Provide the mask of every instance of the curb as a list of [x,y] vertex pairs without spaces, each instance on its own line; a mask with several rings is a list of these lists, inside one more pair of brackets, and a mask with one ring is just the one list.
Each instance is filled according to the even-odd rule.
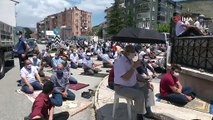
[[96,109],[100,107],[99,104],[98,99],[100,86],[101,88],[102,84],[103,86],[104,80],[108,78],[108,74],[107,76],[105,76],[99,84],[96,90],[95,95],[93,101],[93,107],[95,112],[95,116],[97,120],[99,120],[101,117],[102,119],[101,114],[102,113],[98,112],[98,109]]
[[107,76],[103,78],[103,79],[98,86],[96,90],[93,103],[95,107],[95,111],[98,105],[99,106],[98,100],[99,90],[101,86],[104,82],[105,79],[108,78],[108,74]]

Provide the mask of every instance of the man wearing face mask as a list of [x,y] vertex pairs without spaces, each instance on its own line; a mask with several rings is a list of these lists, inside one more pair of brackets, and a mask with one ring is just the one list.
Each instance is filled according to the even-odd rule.
[[[150,62],[150,57],[146,54],[144,54],[142,59],[142,63],[140,67],[137,68],[138,73],[142,75],[144,78],[151,79],[153,76],[153,79],[156,75],[154,68],[151,68],[153,67],[149,64]],[[149,75],[148,69],[154,74],[151,76]]]
[[95,68],[94,64],[90,56],[92,55],[90,53],[86,53],[86,56],[83,61],[82,66],[84,70],[84,73],[87,75],[95,75],[93,74],[98,73],[99,69],[97,68]]
[[62,64],[63,61],[59,54],[59,52],[56,52],[54,57],[52,59],[52,63],[53,69],[56,69],[57,67],[57,65]]
[[30,59],[32,63],[33,67],[34,65],[39,71],[39,69],[41,66],[41,60],[39,59],[37,54],[33,54],[33,57],[31,58]]
[[53,74],[50,79],[54,84],[53,98],[52,96],[51,100],[52,104],[56,106],[62,106],[63,101],[63,97],[64,98],[68,100],[75,100],[75,94],[69,90],[69,80],[70,78],[65,75],[64,72],[64,68],[63,64],[59,64],[57,65],[56,74]]
[[15,47],[14,52],[16,52],[18,55],[20,67],[21,70],[24,65],[24,62],[27,58],[28,60],[28,58],[27,54],[29,49],[29,45],[27,43],[25,39],[22,35],[22,32],[20,31],[16,34],[19,36],[19,40]]
[[21,82],[22,86],[21,90],[26,93],[29,94],[31,94],[35,91],[33,90],[42,90],[42,86],[43,84],[39,75],[36,67],[32,66],[32,65],[31,61],[27,59],[26,61],[25,59],[25,65],[21,70],[21,77],[22,81]]
[[78,61],[79,63],[79,57],[76,50],[74,52],[70,54],[71,68],[76,69],[78,68],[78,63],[79,65]]
[[142,65],[140,60],[133,62],[132,58],[133,59],[135,55],[135,48],[131,45],[127,45],[125,48],[123,55],[116,59],[114,63],[114,89],[116,93],[120,95],[131,99],[135,101],[135,110],[137,114],[137,120],[143,120],[143,117],[151,118],[155,118],[155,117],[151,110],[151,106],[155,105],[154,104],[154,99],[151,100],[149,99],[154,97],[152,96],[151,96],[146,92],[150,89],[146,89],[145,87],[140,87],[138,83],[136,82],[140,81],[144,81],[145,82],[141,75],[137,73],[136,67],[137,68]]
[[161,98],[166,100],[170,102],[178,105],[182,105],[182,106],[186,104],[195,98],[195,94],[192,89],[191,87],[182,87],[182,86],[179,80],[179,74],[181,70],[181,69],[180,65],[175,64],[171,66],[171,71],[166,74],[161,78],[160,85],[160,94]]

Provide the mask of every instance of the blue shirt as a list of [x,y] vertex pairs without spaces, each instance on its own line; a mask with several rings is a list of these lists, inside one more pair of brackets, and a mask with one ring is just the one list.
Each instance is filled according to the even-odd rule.
[[57,60],[54,56],[52,59],[53,66],[54,68],[58,66],[56,65],[62,64],[63,60],[59,57]]
[[27,42],[26,41],[22,36],[20,39],[19,37],[19,42],[17,43],[16,48],[18,54],[22,54],[25,53],[26,47]]

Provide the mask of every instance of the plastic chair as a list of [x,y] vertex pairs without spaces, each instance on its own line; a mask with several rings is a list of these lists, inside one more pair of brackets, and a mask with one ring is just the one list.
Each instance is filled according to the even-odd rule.
[[117,94],[116,92],[114,95],[114,98],[113,111],[112,116],[114,120],[115,115],[115,111],[117,107],[117,106],[119,103],[119,98],[123,98],[126,99],[127,103],[127,107],[128,115],[129,120],[133,119],[132,118],[131,106],[133,105],[132,99],[127,98]]

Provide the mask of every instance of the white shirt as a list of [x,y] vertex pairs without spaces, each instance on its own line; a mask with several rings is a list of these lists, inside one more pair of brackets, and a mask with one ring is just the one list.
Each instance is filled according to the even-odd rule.
[[100,57],[102,58],[102,62],[105,63],[109,63],[110,59],[109,55],[108,54],[104,54]]
[[[33,83],[33,82],[37,81],[35,77],[35,76],[38,72],[35,66],[33,66],[32,65],[31,70],[29,70],[24,67],[21,69],[21,77],[25,77],[29,82],[29,83]],[[22,80],[22,84],[25,84],[23,82]]]
[[33,58],[30,58],[31,63],[32,61],[33,66],[40,66],[41,62],[41,61],[38,57],[36,62],[35,60],[36,63],[34,63]]
[[139,59],[142,60],[144,55],[147,54],[143,51],[142,50],[139,54]]
[[186,29],[183,22],[182,21],[178,21],[176,24],[176,29],[175,27],[176,31],[176,36],[179,36],[186,31]]
[[131,87],[135,85],[136,85],[137,81],[137,71],[135,70],[133,74],[129,80],[127,81],[126,81],[121,77],[130,70],[132,66],[132,62],[131,62],[123,55],[121,56],[116,60],[114,62],[114,83],[120,85]]
[[71,54],[70,55],[70,59],[72,62],[77,63],[79,60],[78,54],[76,53],[75,57],[73,53]]
[[[87,68],[90,67],[88,68],[92,68],[93,67],[93,63],[92,59],[88,60],[87,61],[85,57],[83,60],[83,68]],[[85,65],[86,65],[86,66],[85,67]],[[87,67],[87,66],[88,66],[88,67]]]
[[199,21],[196,21],[194,24],[195,27],[200,28],[200,26],[201,26]]

